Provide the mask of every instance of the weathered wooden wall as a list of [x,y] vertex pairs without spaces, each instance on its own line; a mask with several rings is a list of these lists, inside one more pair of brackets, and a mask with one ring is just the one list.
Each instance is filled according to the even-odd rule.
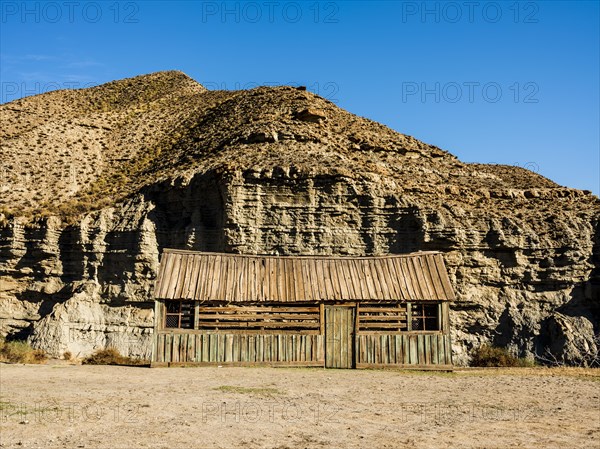
[[330,368],[354,368],[355,351],[354,349],[355,320],[355,307],[335,306],[325,306],[325,367]]
[[[325,366],[325,342],[324,335],[256,334],[252,335],[202,332],[198,333],[168,332],[160,332],[155,337],[155,348],[153,363],[159,365],[164,363],[231,364],[254,364],[300,366]],[[358,334],[355,341],[356,368],[393,366],[402,367],[448,367],[452,365],[450,337],[439,332],[434,333],[376,334]]]
[[323,336],[318,334],[307,335],[283,334],[239,334],[200,332],[196,333],[176,332],[161,332],[155,335],[155,349],[153,359],[156,364],[165,363],[235,363],[275,365],[280,364],[289,365],[324,366],[324,349]]
[[415,334],[411,333],[401,334],[359,334],[356,338],[356,364],[357,368],[395,365],[420,366],[443,365],[452,365],[450,341],[450,336],[437,332]]
[[411,304],[338,304],[284,307],[272,305],[262,306],[195,306],[195,329],[164,328],[165,304],[156,301],[156,322],[152,363],[155,367],[164,364],[218,364],[308,366],[335,368],[397,367],[447,369],[453,365],[449,331],[448,303],[441,303],[438,310],[440,330],[423,331],[407,330],[407,314],[410,315]]

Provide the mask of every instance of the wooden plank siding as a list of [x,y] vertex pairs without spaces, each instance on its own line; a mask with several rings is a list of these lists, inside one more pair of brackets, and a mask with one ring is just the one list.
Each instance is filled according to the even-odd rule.
[[159,332],[156,336],[156,351],[153,362],[159,363],[177,363],[260,364],[288,364],[310,366],[324,366],[323,336],[318,334],[314,335],[272,334],[257,334],[253,335],[203,332],[195,333]]
[[428,252],[372,257],[294,256],[261,256],[195,252],[165,249],[163,253],[154,293],[155,299],[170,300],[188,300],[234,302],[379,301],[401,301],[414,300],[453,301],[455,297],[448,278],[441,253]]
[[[343,341],[337,342],[337,351],[333,351],[328,364],[325,359],[325,336],[318,334],[314,335],[276,334],[257,334],[253,335],[203,332],[196,333],[159,332],[156,336],[156,351],[153,358],[153,363],[210,364],[250,364],[333,367],[351,367],[353,362],[345,358],[348,353],[345,349]],[[360,334],[355,336],[355,364],[357,368],[390,366],[403,367],[452,367],[449,335],[437,332],[418,334]]]
[[355,316],[355,308],[344,306],[326,306],[325,311],[325,367],[330,368],[354,368],[354,352]]

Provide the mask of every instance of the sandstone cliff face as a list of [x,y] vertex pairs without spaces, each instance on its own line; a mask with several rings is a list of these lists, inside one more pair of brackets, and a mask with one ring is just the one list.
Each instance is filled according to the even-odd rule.
[[[105,199],[99,210],[78,210],[78,216],[67,216],[64,209],[35,219],[37,204],[32,205],[33,217],[13,212],[0,226],[0,333],[27,336],[33,344],[59,356],[66,350],[80,356],[110,345],[131,356],[150,357],[153,320],[152,289],[163,247],[256,254],[325,254],[362,255],[442,250],[459,299],[452,307],[454,354],[456,363],[468,363],[468,351],[486,341],[507,347],[523,357],[550,350],[555,358],[577,364],[596,349],[594,337],[600,331],[600,201],[590,193],[561,187],[540,176],[516,167],[464,164],[446,152],[350,114],[309,93],[291,88],[261,88],[246,92],[207,92],[190,84],[177,73],[143,78],[141,83],[168,85],[166,97],[152,93],[151,104],[172,104],[163,98],[180,98],[186,113],[154,141],[148,136],[123,147],[133,154],[144,154],[144,164],[124,162],[129,182],[108,188],[101,172],[88,191]],[[20,133],[10,136],[8,148],[20,149]],[[119,179],[119,165],[105,169],[112,179]],[[140,93],[134,105],[148,104],[147,93]],[[129,106],[119,103],[119,114],[126,116]],[[64,201],[81,201],[73,191]],[[14,207],[15,196],[1,205]],[[28,104],[19,104],[21,117]],[[185,85],[183,97],[176,97]],[[78,192],[88,192],[83,184]]]

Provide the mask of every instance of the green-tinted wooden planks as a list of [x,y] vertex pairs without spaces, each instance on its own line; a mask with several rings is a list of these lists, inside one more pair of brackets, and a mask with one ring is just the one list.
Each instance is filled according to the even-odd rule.
[[155,334],[153,362],[162,363],[181,363],[278,364],[324,366],[338,368],[348,368],[356,365],[385,366],[390,365],[424,367],[437,365],[445,367],[452,365],[450,336],[441,332],[390,332],[362,333],[354,336],[355,316],[355,308],[343,306],[325,306],[324,334],[282,333],[264,334],[254,333],[250,334],[207,331],[181,332],[159,332]]
[[325,306],[325,366],[329,368],[352,368],[354,365],[354,337],[355,309],[352,307],[334,306]]
[[451,365],[451,360],[447,355],[449,351],[449,336],[440,333],[422,334],[389,334],[379,333],[377,334],[361,334],[356,337],[356,364],[381,365],[416,365],[420,366]]
[[324,339],[323,335],[297,334],[271,334],[261,335],[202,333],[160,333],[155,336],[157,351],[153,361],[161,363],[215,363],[219,362],[228,363],[245,363],[282,362],[316,364],[323,363],[323,351]]

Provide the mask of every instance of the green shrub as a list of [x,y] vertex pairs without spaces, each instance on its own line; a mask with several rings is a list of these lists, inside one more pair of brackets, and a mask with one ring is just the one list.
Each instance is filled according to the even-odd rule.
[[27,342],[21,341],[11,341],[7,342],[3,340],[0,340],[0,361],[10,363],[25,363],[40,364],[45,362],[48,358],[44,351],[32,348]]
[[93,354],[83,359],[81,364],[96,365],[123,365],[134,366],[149,365],[148,361],[123,356],[114,348],[107,348],[95,351]]
[[485,344],[474,350],[472,355],[471,366],[480,367],[526,367],[533,366],[534,362],[524,358],[519,358],[512,355],[504,348],[496,347]]

